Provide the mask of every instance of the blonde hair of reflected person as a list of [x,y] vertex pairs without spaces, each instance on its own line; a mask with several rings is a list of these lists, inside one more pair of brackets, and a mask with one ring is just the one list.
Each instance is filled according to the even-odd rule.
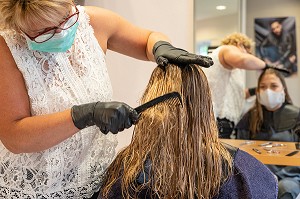
[[221,45],[232,45],[237,46],[242,45],[246,48],[244,49],[251,49],[253,45],[253,41],[247,36],[244,34],[235,32],[233,33],[228,35],[221,41]]
[[[128,147],[119,152],[115,159],[106,172],[101,194],[107,197],[114,183],[121,177],[122,191],[124,198],[136,198],[128,193],[133,191],[137,193],[146,187],[150,187],[154,193],[153,197],[163,198],[194,199],[195,197],[208,199],[213,197],[219,192],[220,186],[232,173],[232,157],[220,142],[215,119],[213,113],[210,91],[206,77],[200,66],[194,65],[190,65],[182,69],[175,65],[168,64],[165,70],[160,67],[156,67],[152,74],[149,82],[141,99],[142,104],[152,99],[167,93],[175,91],[179,92],[182,96],[183,104],[177,103],[176,107],[173,103],[164,102],[148,109],[142,113],[134,129],[132,140]],[[151,173],[149,177],[149,181],[141,185],[136,185],[136,179],[140,172],[144,170],[144,163],[149,158],[151,162]]]
[[11,29],[18,31],[20,30],[27,31],[31,28],[33,24],[47,24],[45,23],[54,24],[58,24],[63,18],[66,14],[67,9],[70,9],[70,6],[74,5],[73,0],[0,0],[0,30]]

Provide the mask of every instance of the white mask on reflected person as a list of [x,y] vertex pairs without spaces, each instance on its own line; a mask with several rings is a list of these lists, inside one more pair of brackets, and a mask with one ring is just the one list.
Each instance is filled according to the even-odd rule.
[[270,109],[274,109],[275,107],[279,107],[284,103],[285,99],[285,94],[284,90],[283,90],[279,92],[272,91],[271,89],[267,89],[263,91],[261,91],[260,90],[259,95],[258,99],[259,103],[263,105],[267,108]]

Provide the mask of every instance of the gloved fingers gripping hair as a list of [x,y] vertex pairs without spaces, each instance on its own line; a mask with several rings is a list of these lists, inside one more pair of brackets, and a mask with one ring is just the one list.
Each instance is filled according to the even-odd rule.
[[93,103],[84,104],[80,105],[76,105],[71,108],[71,114],[74,125],[79,129],[82,129],[91,126],[95,125],[99,127],[100,131],[105,134],[111,132],[115,134],[122,131],[126,128],[130,128],[138,119],[138,115],[136,111],[132,108],[126,104],[121,102],[95,102]]
[[156,42],[153,48],[153,54],[158,65],[165,66],[169,63],[171,63],[175,64],[179,66],[184,66],[190,64],[196,64],[205,67],[209,67],[214,64],[213,63],[212,58],[207,56],[198,55],[194,54],[182,49],[172,46],[169,42],[163,41],[160,41]]
[[278,71],[284,74],[285,75],[290,75],[291,73],[292,72],[284,68],[280,67],[276,66],[278,65],[267,64],[266,62],[265,68],[262,70],[266,70],[270,68],[271,69],[273,69]]

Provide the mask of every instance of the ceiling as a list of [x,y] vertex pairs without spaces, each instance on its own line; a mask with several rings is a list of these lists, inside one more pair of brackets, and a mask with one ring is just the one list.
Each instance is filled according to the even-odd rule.
[[[224,15],[233,14],[238,12],[238,5],[239,0],[195,0],[195,5],[194,3],[195,9],[195,16],[196,20],[200,20]],[[227,9],[225,10],[217,10],[215,6],[222,5],[223,5],[227,7]]]

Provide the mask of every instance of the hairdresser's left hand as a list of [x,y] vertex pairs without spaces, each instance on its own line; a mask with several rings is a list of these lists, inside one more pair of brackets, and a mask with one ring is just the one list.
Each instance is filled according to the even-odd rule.
[[190,53],[187,51],[173,46],[169,43],[165,41],[160,41],[156,42],[153,48],[153,54],[158,65],[165,66],[169,63],[177,64],[178,65],[197,64],[203,67],[209,67],[214,64],[213,63],[212,58],[211,58],[207,56],[198,55]]

